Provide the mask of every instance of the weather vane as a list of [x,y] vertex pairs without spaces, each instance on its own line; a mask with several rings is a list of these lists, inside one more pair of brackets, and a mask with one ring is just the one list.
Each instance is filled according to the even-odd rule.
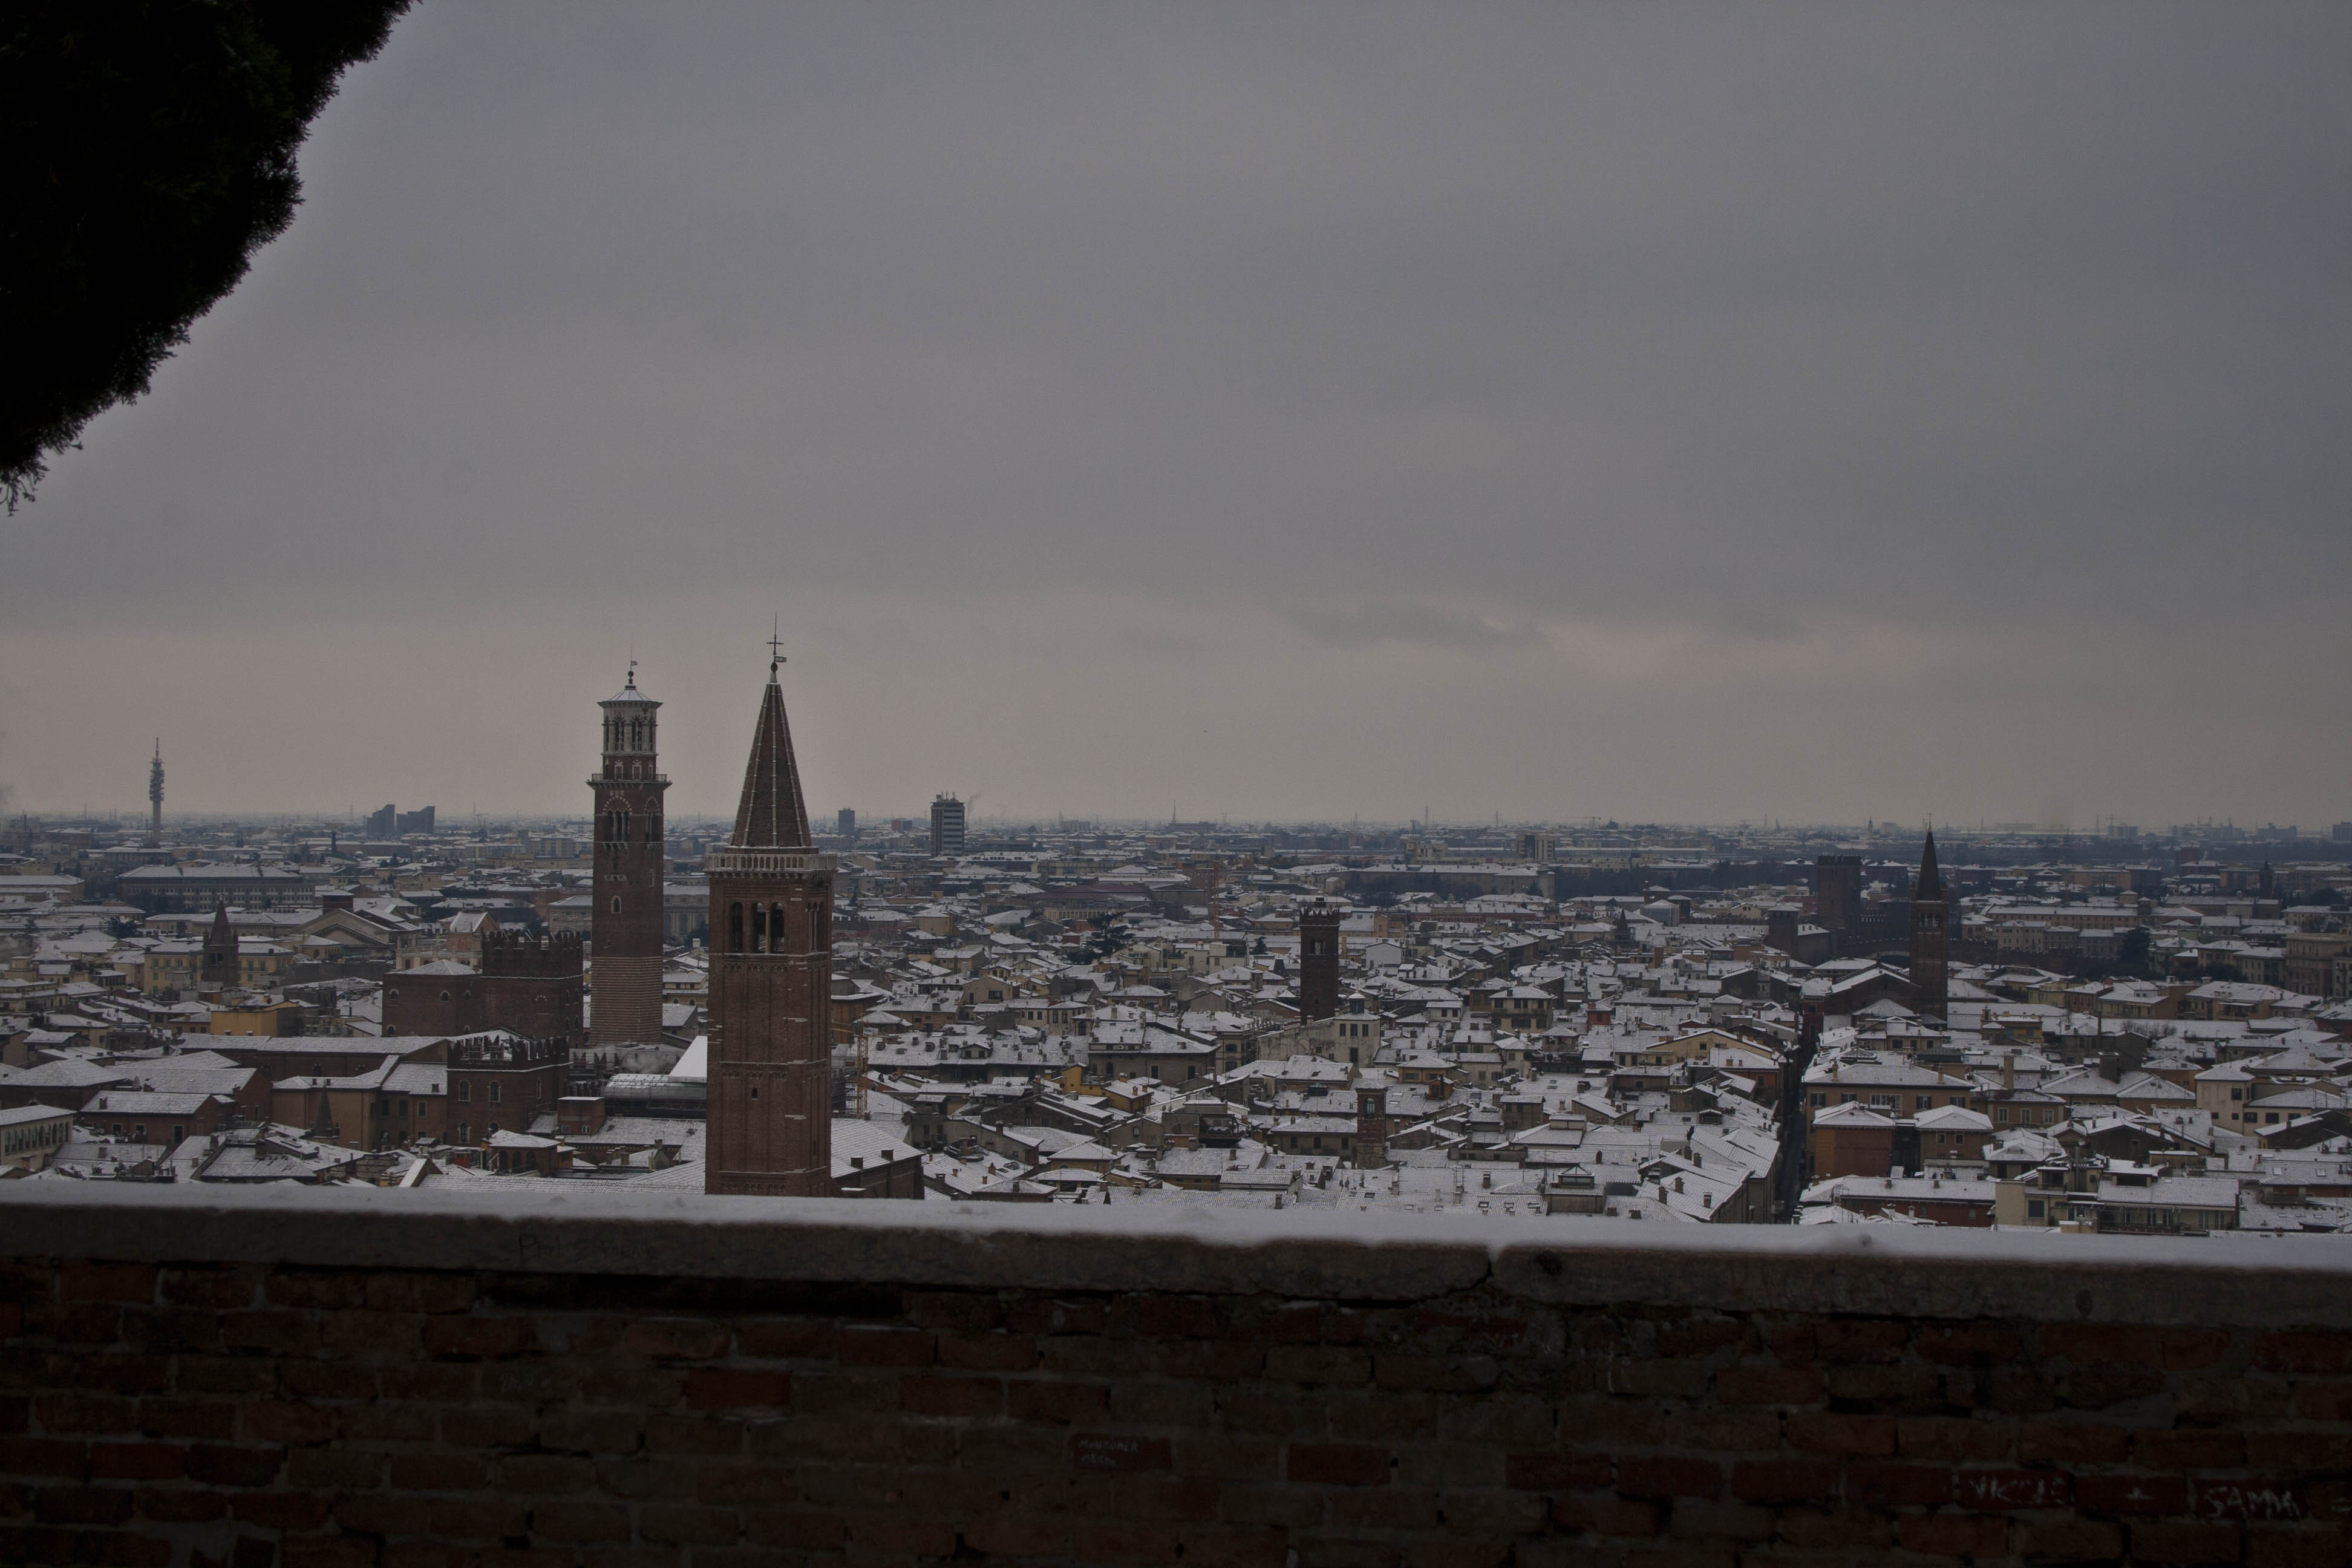
[[780,616],[775,617],[771,642],[772,655],[772,674],[775,665],[786,661],[781,651]]

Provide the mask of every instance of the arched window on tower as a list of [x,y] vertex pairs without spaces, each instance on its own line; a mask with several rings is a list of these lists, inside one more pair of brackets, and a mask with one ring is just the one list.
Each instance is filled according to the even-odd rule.
[[728,933],[728,951],[737,952],[744,951],[744,924],[742,905],[740,901],[730,903],[727,924]]
[[616,896],[612,901],[612,912],[615,915],[619,915],[622,911],[622,899]]
[[768,906],[764,903],[756,903],[752,906],[753,941],[752,952],[764,952],[768,951],[769,924]]

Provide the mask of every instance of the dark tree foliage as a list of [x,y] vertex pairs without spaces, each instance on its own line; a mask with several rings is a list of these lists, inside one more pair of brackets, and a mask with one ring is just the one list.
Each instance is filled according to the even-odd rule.
[[5,375],[0,375],[0,488],[12,511],[44,474],[47,457],[69,447],[91,417],[147,391],[152,374],[200,316],[241,279],[256,250],[287,227],[299,199],[296,150],[344,68],[375,54],[410,0],[13,0],[0,17],[0,132],[6,149],[0,183],[0,328],[7,346]]

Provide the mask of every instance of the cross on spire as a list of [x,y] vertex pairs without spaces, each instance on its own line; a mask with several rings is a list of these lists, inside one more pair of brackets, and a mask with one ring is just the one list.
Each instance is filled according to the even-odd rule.
[[776,667],[786,660],[781,652],[780,615],[774,620],[773,629],[770,644],[772,651],[772,677],[774,673]]

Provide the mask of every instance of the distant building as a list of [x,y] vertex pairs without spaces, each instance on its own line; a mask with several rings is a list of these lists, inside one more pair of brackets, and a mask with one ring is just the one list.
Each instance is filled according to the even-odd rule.
[[160,736],[155,741],[155,749],[151,764],[149,796],[151,803],[151,833],[156,842],[160,843],[162,835],[163,805],[164,795],[164,770],[160,754]]
[[599,1051],[662,1039],[661,978],[664,952],[664,795],[669,782],[658,773],[656,711],[660,704],[635,686],[633,666],[622,690],[603,701],[603,752],[599,773],[587,781],[593,794],[595,832],[591,930],[592,978],[591,1045]]
[[581,939],[574,933],[532,934],[487,930],[478,937],[479,965],[443,960],[404,969],[386,977],[382,1006],[384,1033],[397,1037],[453,1036],[503,1030],[520,1036],[560,1042],[567,1055],[585,1044],[582,1025],[583,961]]
[[194,863],[184,865],[142,866],[122,872],[117,880],[117,896],[148,913],[196,912],[222,902],[247,910],[315,904],[318,897],[309,880],[290,868],[235,864]]
[[397,837],[413,834],[429,835],[436,831],[436,808],[431,805],[408,812],[396,814],[392,836]]
[[836,835],[845,839],[855,839],[857,830],[856,812],[852,808],[843,807],[838,810],[836,816]]
[[1816,900],[1816,922],[1836,937],[1841,951],[1858,935],[1862,921],[1863,862],[1859,855],[1826,854],[1817,858],[1815,871]]
[[966,838],[965,805],[953,795],[942,795],[936,797],[930,807],[930,853],[935,856],[950,856],[963,853]]
[[1331,1018],[1338,1011],[1341,913],[1336,905],[1318,903],[1301,907],[1298,921],[1299,944],[1299,971],[1297,986],[1299,1015],[1304,1021]]
[[369,816],[363,826],[364,837],[373,841],[388,840],[395,837],[396,810],[394,805],[388,803]]

